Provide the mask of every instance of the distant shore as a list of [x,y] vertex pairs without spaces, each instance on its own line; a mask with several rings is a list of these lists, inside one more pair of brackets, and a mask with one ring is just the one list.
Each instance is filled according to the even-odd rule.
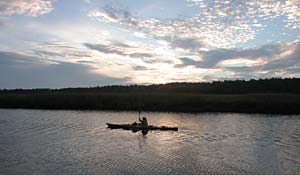
[[158,111],[181,112],[225,112],[248,113],[281,114],[300,114],[300,79],[277,79],[257,80],[243,81],[239,80],[235,81],[216,82],[208,83],[173,83],[162,85],[138,86],[139,85],[123,86],[113,86],[86,88],[48,89],[30,89],[0,90],[0,108],[16,108],[39,109],[63,109],[86,110],[113,110],[136,111],[140,109],[144,111]]
[[56,93],[52,94],[0,94],[0,108],[17,108],[40,109],[64,109],[87,110],[124,110],[128,111],[141,109],[144,111],[158,111],[181,112],[227,112],[277,114],[300,114],[300,95],[290,94],[258,94],[236,95],[213,95],[177,94],[159,94],[155,93],[147,94],[125,94],[121,93],[115,94],[63,94]]

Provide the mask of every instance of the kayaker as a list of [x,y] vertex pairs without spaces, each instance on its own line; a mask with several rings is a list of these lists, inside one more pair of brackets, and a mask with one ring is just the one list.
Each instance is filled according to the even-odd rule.
[[146,117],[143,117],[141,120],[139,116],[139,120],[141,123],[141,125],[146,126],[148,126],[148,122]]

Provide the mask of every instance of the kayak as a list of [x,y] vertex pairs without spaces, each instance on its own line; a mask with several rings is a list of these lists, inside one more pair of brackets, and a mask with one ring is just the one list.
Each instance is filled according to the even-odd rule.
[[134,130],[167,130],[178,131],[178,127],[174,127],[160,126],[155,126],[151,125],[145,126],[141,125],[125,124],[114,124],[106,123],[108,127],[108,128],[113,129],[117,129]]

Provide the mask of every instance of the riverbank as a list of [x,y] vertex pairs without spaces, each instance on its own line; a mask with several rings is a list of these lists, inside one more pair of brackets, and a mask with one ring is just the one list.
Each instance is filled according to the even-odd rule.
[[174,83],[154,85],[139,85],[117,86],[112,86],[81,88],[47,89],[22,89],[0,90],[0,108],[56,109],[95,110],[106,110],[135,111],[141,109],[144,111],[159,111],[182,112],[222,112],[280,114],[300,114],[300,78],[289,78],[285,79],[275,78],[270,79],[243,81],[245,80],[223,81],[196,83]]
[[240,94],[236,95],[228,94],[207,94],[175,93],[65,93],[53,92],[51,93],[18,93],[0,94],[0,108],[17,108],[40,109],[55,109],[90,110],[124,110],[128,111],[141,109],[145,111],[195,112],[228,112],[249,113],[292,114],[300,114],[300,94]]

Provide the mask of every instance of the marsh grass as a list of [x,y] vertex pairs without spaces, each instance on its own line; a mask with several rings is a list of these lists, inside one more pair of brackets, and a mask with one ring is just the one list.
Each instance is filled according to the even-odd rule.
[[205,83],[173,83],[161,85],[139,86],[135,85],[127,86],[113,86],[86,88],[48,89],[30,89],[0,90],[0,108],[21,108],[44,109],[68,109],[91,110],[137,110],[139,109],[151,111],[197,112],[232,112],[257,113],[300,114],[300,79],[293,79],[278,79],[256,80],[244,81],[240,80],[232,81]]

